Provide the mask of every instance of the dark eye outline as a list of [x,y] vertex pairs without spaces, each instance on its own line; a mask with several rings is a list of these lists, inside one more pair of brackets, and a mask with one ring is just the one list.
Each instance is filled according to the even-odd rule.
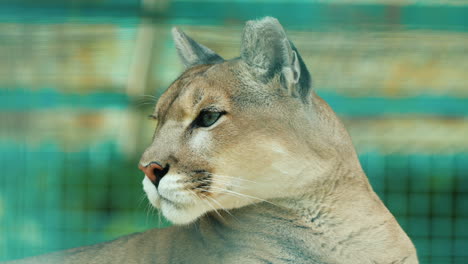
[[157,121],[158,119],[156,118],[158,117],[152,114],[150,115],[149,115],[146,117],[150,120],[152,120]]
[[[197,117],[193,122],[193,127],[209,127],[215,124],[226,112],[224,111],[216,111],[210,110],[204,109],[206,110],[202,110]],[[216,115],[212,121],[211,119],[209,123],[206,123],[206,121],[205,117],[210,114],[214,114]]]

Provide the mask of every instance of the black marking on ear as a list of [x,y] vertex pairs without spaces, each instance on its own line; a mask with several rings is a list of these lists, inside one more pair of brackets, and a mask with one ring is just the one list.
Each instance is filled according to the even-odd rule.
[[305,101],[309,101],[307,100],[309,97],[311,92],[312,84],[312,78],[303,60],[294,44],[290,42],[291,47],[293,51],[295,51],[299,62],[300,70],[300,75],[299,80],[297,85],[297,89],[299,93],[304,100]]

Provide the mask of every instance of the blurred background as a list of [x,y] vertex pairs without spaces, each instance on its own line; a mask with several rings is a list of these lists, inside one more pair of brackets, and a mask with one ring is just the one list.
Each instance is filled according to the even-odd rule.
[[422,263],[468,263],[468,0],[462,0],[291,0],[258,1],[236,0],[65,0],[2,0],[0,7],[0,261],[105,241],[130,233],[169,225],[149,208],[141,187],[142,173],[136,169],[139,156],[150,141],[155,124],[145,118],[151,112],[155,100],[183,70],[170,36],[170,28],[178,24],[190,35],[226,58],[238,57],[241,30],[245,21],[267,15],[277,17],[303,56],[313,76],[315,88],[344,121],[352,137],[373,187],[415,243]]

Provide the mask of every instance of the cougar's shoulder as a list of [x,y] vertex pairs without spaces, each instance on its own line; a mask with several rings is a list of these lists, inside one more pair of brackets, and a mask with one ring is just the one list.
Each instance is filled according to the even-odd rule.
[[180,232],[180,228],[176,227],[171,227],[163,229],[154,229],[121,237],[111,241],[47,254],[4,263],[6,264],[85,264],[126,264],[149,263],[176,263],[177,257],[171,256],[176,251],[176,247],[184,248],[186,252],[190,251],[189,245],[183,245],[187,241],[185,236],[189,234],[185,232]]

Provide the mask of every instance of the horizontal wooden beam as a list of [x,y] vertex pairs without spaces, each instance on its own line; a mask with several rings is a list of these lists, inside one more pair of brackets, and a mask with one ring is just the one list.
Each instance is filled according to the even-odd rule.
[[[443,96],[420,96],[399,98],[395,97],[355,97],[318,91],[318,94],[326,100],[339,115],[350,117],[365,117],[395,115],[413,115],[436,116],[455,117],[468,116],[468,98]],[[0,111],[20,112],[47,109],[56,109],[63,108],[96,110],[108,108],[126,109],[146,103],[151,104],[155,102],[143,102],[143,97],[131,97],[123,93],[101,92],[94,92],[85,94],[75,93],[65,93],[52,89],[46,89],[44,88],[37,91],[32,91],[24,89],[0,89]]]
[[422,2],[404,5],[398,5],[391,1],[387,4],[380,4],[369,1],[364,1],[351,4],[338,1],[332,4],[323,2],[285,1],[266,2],[260,1],[201,1],[197,2],[187,1],[178,1],[170,2],[165,9],[160,9],[154,12],[142,10],[138,1],[124,1],[116,5],[113,1],[106,1],[99,4],[72,4],[65,1],[57,2],[51,1],[47,4],[40,4],[33,1],[27,2],[22,1],[18,2],[7,1],[0,4],[0,22],[31,23],[63,23],[67,22],[82,23],[109,23],[121,26],[132,26],[140,21],[141,17],[152,17],[156,23],[167,23],[209,25],[243,24],[246,20],[253,19],[268,15],[276,17],[288,28],[302,30],[360,30],[379,29],[383,30],[420,29],[462,31],[468,31],[468,21],[466,17],[468,10],[468,5],[423,5]]

